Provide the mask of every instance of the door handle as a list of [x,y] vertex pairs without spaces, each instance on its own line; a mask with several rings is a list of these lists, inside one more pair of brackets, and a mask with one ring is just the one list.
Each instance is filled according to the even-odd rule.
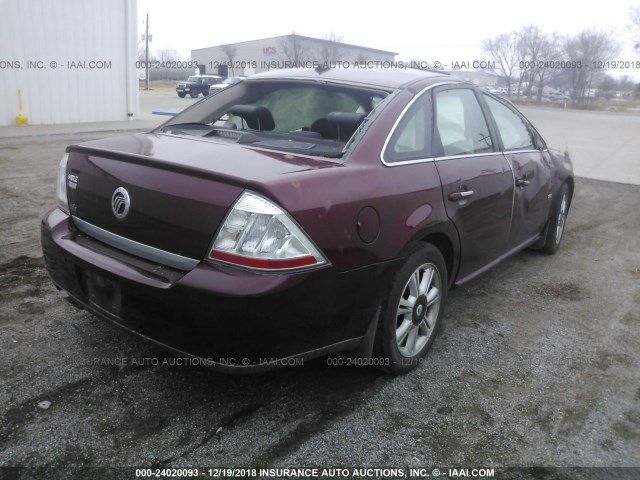
[[529,185],[530,183],[530,181],[525,178],[521,178],[523,179],[516,179],[516,183],[515,181],[516,186],[520,187],[524,187]]
[[474,195],[475,192],[472,190],[468,190],[464,191],[458,191],[450,193],[448,197],[450,201],[458,201],[463,200]]

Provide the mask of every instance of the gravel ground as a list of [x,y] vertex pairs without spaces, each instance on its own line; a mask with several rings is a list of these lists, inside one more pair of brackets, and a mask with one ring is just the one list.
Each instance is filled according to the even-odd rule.
[[[640,194],[640,187],[579,178],[562,248],[554,257],[525,251],[450,294],[442,330],[423,366],[403,377],[391,377],[372,368],[329,365],[337,359],[318,359],[299,366],[255,376],[226,376],[196,367],[175,365],[176,358],[72,306],[53,287],[44,269],[39,242],[39,217],[55,203],[55,176],[59,159],[68,143],[106,135],[102,133],[6,139],[0,147],[0,222],[0,440],[0,478],[61,478],[70,466],[81,467],[417,467],[425,468],[520,467],[567,467],[640,467]],[[77,478],[118,478],[117,471],[98,471],[82,472]],[[636,478],[640,470],[621,470],[622,478]],[[44,467],[40,470],[11,469],[7,467]],[[596,469],[589,478],[603,478]]]

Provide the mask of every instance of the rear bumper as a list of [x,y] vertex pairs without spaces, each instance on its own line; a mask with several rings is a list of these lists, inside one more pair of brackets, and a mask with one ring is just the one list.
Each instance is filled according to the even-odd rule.
[[381,294],[380,286],[389,285],[390,276],[396,267],[395,262],[380,264],[340,274],[331,268],[296,274],[263,274],[203,263],[187,273],[136,258],[99,242],[76,230],[69,216],[55,208],[43,217],[41,227],[42,246],[47,269],[54,283],[69,294],[74,301],[101,318],[109,320],[126,329],[179,354],[201,358],[205,366],[226,371],[259,371],[289,364],[291,357],[311,358],[333,352],[353,350],[360,344],[375,313]]

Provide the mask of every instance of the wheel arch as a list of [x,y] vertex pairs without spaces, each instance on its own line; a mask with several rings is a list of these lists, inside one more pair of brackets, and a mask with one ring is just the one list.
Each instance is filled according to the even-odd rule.
[[569,206],[571,205],[573,197],[575,186],[575,182],[573,177],[571,176],[567,176],[564,180],[564,182],[562,182],[567,184],[569,188]]
[[418,233],[412,239],[402,250],[402,256],[406,256],[410,252],[419,244],[429,243],[433,245],[437,248],[443,257],[446,266],[448,279],[448,287],[452,286],[459,267],[459,241],[456,228],[449,222],[442,222],[436,229],[432,229]]
[[455,268],[457,268],[456,256],[453,244],[450,238],[445,234],[441,232],[433,232],[421,239],[421,243],[429,243],[435,246],[439,250],[443,257],[447,270],[448,285],[451,286],[453,282]]

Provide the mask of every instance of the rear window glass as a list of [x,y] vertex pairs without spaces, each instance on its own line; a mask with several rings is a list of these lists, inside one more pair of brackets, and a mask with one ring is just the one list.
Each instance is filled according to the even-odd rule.
[[175,117],[161,129],[167,134],[195,135],[220,141],[233,141],[247,145],[281,150],[302,151],[306,154],[339,157],[348,143],[365,123],[368,116],[383,103],[389,92],[370,88],[338,84],[290,80],[269,80],[246,80],[230,86],[196,104]]

